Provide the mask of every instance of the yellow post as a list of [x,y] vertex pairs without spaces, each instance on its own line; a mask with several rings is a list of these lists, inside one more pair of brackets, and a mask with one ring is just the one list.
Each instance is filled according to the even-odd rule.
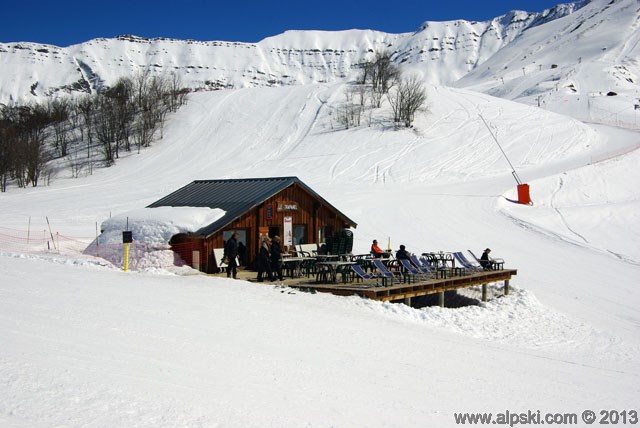
[[390,237],[388,237],[388,242],[387,251],[390,252],[392,251],[390,244]]
[[123,269],[126,273],[128,271],[129,263],[129,243],[124,243],[124,264]]

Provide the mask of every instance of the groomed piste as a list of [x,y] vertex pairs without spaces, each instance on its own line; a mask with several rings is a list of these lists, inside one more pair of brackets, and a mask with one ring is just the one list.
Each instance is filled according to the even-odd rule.
[[[370,123],[346,130],[336,124],[334,113],[344,98],[345,81],[272,88],[231,89],[190,94],[189,102],[167,120],[163,138],[139,154],[124,156],[113,166],[76,179],[63,170],[50,185],[25,189],[11,188],[0,196],[0,426],[47,428],[54,426],[121,427],[388,427],[455,426],[454,412],[572,412],[638,409],[640,294],[636,281],[640,276],[640,222],[638,130],[587,123],[584,106],[559,88],[556,102],[564,116],[538,107],[527,97],[528,105],[480,93],[483,84],[475,79],[467,90],[426,83],[429,107],[409,129],[395,129],[388,120],[389,106],[373,112]],[[489,287],[490,301],[457,308],[419,307],[355,297],[343,297],[196,274],[192,269],[168,269],[152,261],[130,273],[98,257],[63,251],[14,251],[2,245],[4,231],[32,229],[39,239],[49,232],[46,217],[54,234],[93,241],[98,226],[119,214],[141,209],[195,179],[286,176],[297,176],[358,223],[353,252],[367,253],[373,239],[415,252],[481,250],[487,247],[517,270],[509,296],[501,296],[501,283]],[[532,205],[515,205],[516,187],[511,170],[477,114],[486,118],[521,178],[531,186]],[[599,86],[604,80],[584,68],[577,74],[581,88]],[[538,84],[532,72],[507,87],[522,93]],[[148,236],[162,236],[159,224],[143,228]],[[588,40],[617,40],[613,31]],[[468,298],[479,300],[480,288],[470,288]],[[573,37],[569,26],[554,43]],[[582,51],[603,52],[595,41]],[[519,51],[540,46],[532,42]]]

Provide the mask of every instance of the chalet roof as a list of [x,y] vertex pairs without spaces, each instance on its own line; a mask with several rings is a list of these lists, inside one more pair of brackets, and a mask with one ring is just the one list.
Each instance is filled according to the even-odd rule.
[[305,190],[324,205],[342,218],[348,224],[354,227],[358,225],[334,207],[323,198],[296,177],[273,177],[271,178],[223,179],[215,180],[197,180],[181,188],[148,206],[150,208],[166,206],[180,207],[184,206],[218,208],[226,211],[225,215],[213,223],[198,230],[194,234],[209,236],[221,230],[237,219],[269,198],[290,186],[297,185]]

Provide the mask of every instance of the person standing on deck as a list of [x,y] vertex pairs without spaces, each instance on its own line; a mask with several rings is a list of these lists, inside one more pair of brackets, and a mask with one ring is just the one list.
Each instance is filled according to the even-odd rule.
[[263,239],[259,252],[257,263],[258,272],[257,277],[257,282],[263,282],[263,274],[266,273],[269,281],[273,281],[273,276],[271,268],[271,239],[267,237]]
[[283,281],[283,277],[281,249],[280,237],[276,235],[273,238],[271,248],[271,267],[272,275],[277,276],[280,281]]
[[237,264],[236,259],[238,255],[238,242],[239,234],[236,232],[234,232],[231,237],[226,241],[224,248],[224,256],[228,258],[227,274],[227,278],[230,278],[232,274],[234,279],[237,279]]

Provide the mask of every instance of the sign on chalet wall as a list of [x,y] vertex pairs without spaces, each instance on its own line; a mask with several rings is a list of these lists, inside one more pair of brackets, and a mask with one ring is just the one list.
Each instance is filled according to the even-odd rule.
[[280,212],[297,212],[298,210],[298,205],[296,202],[290,201],[285,201],[281,202],[278,202],[277,207],[277,211]]

